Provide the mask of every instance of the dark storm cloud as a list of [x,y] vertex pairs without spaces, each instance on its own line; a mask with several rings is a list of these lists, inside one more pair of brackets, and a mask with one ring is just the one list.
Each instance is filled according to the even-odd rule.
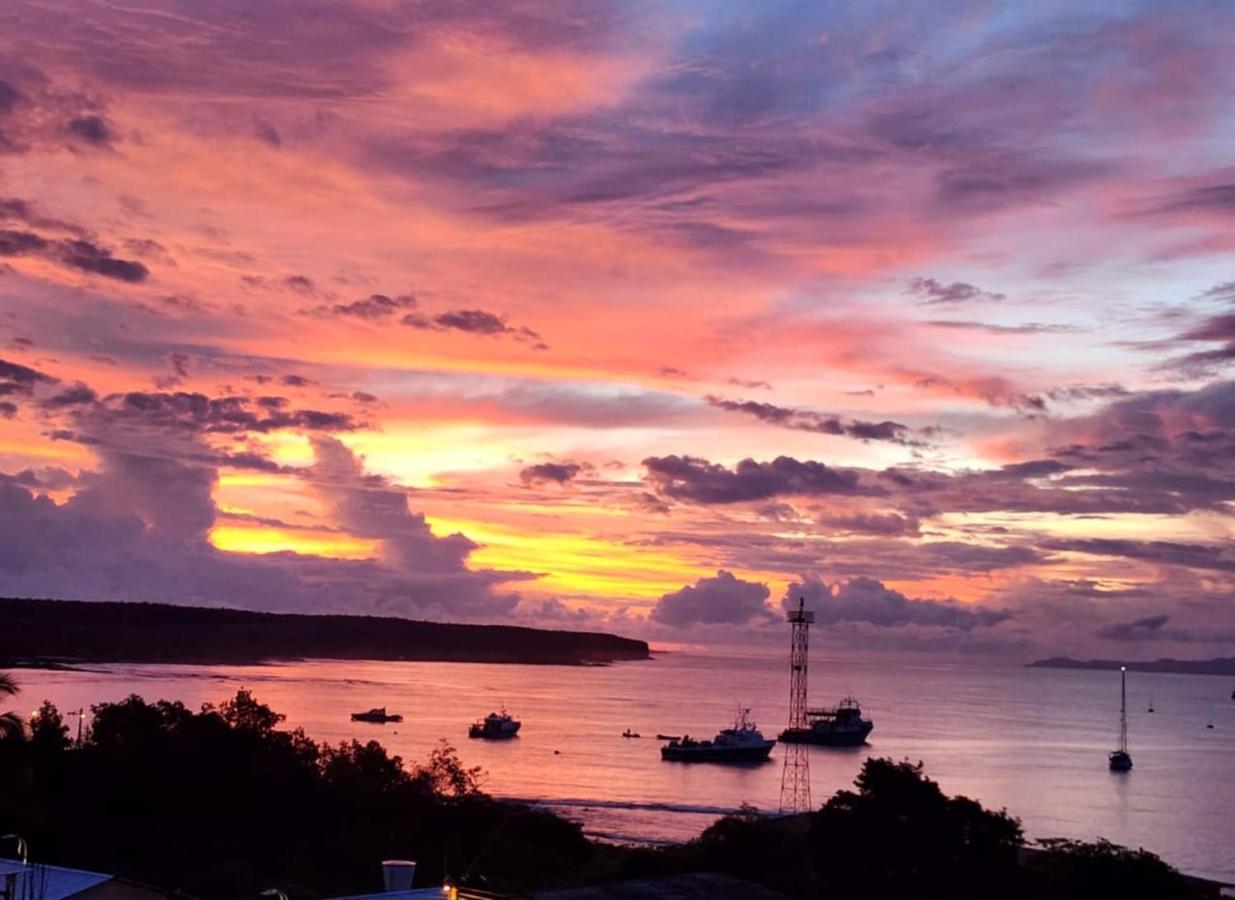
[[24,224],[32,228],[66,232],[83,238],[88,236],[85,229],[75,224],[42,213],[36,204],[21,198],[0,198],[0,219]]
[[1167,541],[1140,541],[1124,539],[1092,538],[1074,538],[1070,539],[1050,539],[1039,543],[1045,549],[1058,552],[1062,551],[1137,560],[1150,563],[1224,572],[1235,573],[1235,551],[1228,545],[1193,544]]
[[[210,397],[201,393],[137,391],[95,398],[93,391],[83,384],[44,401],[43,410],[51,416],[65,412],[69,427],[56,430],[60,439],[133,453],[161,454],[220,466],[228,460],[203,445],[205,435],[224,435],[240,438],[250,434],[266,434],[282,430],[317,432],[338,432],[356,430],[361,425],[348,414],[274,406],[242,396]],[[239,468],[266,468],[265,464],[256,465],[253,453],[234,451]]]
[[[208,533],[219,517],[212,497],[220,464],[275,472],[271,461],[250,453],[220,454],[206,444],[201,420],[211,415],[194,402],[189,411],[142,408],[137,416],[76,415],[83,429],[94,429],[88,441],[98,459],[98,469],[83,471],[72,496],[61,504],[32,492],[50,486],[23,473],[0,480],[0,594],[223,605],[272,610],[353,612],[480,619],[511,612],[519,597],[497,590],[500,584],[534,577],[526,572],[469,569],[465,561],[476,545],[461,534],[435,536],[422,515],[410,511],[406,492],[364,472],[355,457],[341,443],[321,435],[313,439],[316,461],[308,482],[318,492],[336,526],[344,532],[380,542],[383,558],[353,561],[288,553],[257,556],[221,552],[211,545]],[[159,427],[152,430],[146,420],[152,416]]]
[[1066,402],[1096,400],[1106,400],[1130,396],[1132,392],[1121,385],[1114,383],[1102,384],[1080,384],[1060,386],[1046,391],[1046,397],[1053,402]]
[[1212,621],[1204,627],[1194,628],[1166,627],[1173,617],[1160,613],[1133,620],[1118,622],[1102,627],[1095,632],[1095,636],[1107,640],[1136,643],[1148,642],[1201,643],[1225,644],[1235,640],[1235,630],[1212,627]]
[[919,534],[920,524],[917,518],[893,513],[856,513],[848,515],[819,515],[815,517],[816,523],[832,531],[843,533],[893,536],[915,536]]
[[41,405],[46,409],[52,410],[93,403],[98,399],[97,393],[85,384],[79,383],[74,386],[58,393],[42,401]]
[[893,421],[873,422],[842,419],[836,415],[780,406],[765,402],[728,400],[709,394],[705,399],[710,406],[727,411],[749,415],[767,423],[794,430],[849,437],[864,441],[886,441],[903,444],[916,443],[908,438],[909,427]]
[[1163,639],[1163,627],[1168,623],[1170,616],[1165,614],[1158,614],[1132,621],[1113,624],[1100,629],[1096,634],[1100,637],[1111,640],[1126,641],[1137,641]]
[[92,144],[105,146],[110,143],[114,135],[109,125],[102,116],[92,114],[79,116],[70,119],[67,125],[68,130],[75,136]]
[[1104,174],[1106,166],[1078,160],[1029,158],[1007,152],[971,161],[943,171],[938,175],[936,199],[941,206],[952,211],[985,212],[1013,205],[1044,200],[1059,192]]
[[1218,381],[1194,391],[1166,390],[1141,392],[1106,405],[1088,416],[1061,422],[1054,432],[1061,444],[1051,452],[1056,458],[1097,470],[1097,475],[1075,476],[1078,484],[1089,482],[1132,492],[1169,491],[1189,508],[1203,508],[1228,497],[1230,484],[1235,477],[1235,381]]
[[[1235,441],[1235,435],[1217,434],[1210,440],[1190,441],[1182,436],[1176,443],[1192,452],[1177,454],[1198,466],[1208,464],[1212,473],[1137,472],[1126,457],[1144,461],[1146,450],[1133,446],[1126,452],[1112,444],[1093,451],[1077,447],[1054,451],[1053,458],[1027,460],[996,469],[949,472],[901,467],[878,470],[830,467],[821,462],[780,457],[768,463],[746,458],[731,469],[701,458],[685,456],[651,457],[643,461],[646,482],[664,499],[701,504],[730,504],[797,496],[843,496],[880,498],[881,507],[893,506],[900,515],[920,519],[950,512],[1013,512],[1088,515],[1128,513],[1181,515],[1192,509],[1219,509],[1232,488],[1212,467],[1228,467],[1235,478],[1235,466],[1221,456]],[[1073,473],[1079,462],[1091,465],[1100,454],[1109,454],[1107,468],[1120,465],[1130,471],[1095,475]]]
[[1177,369],[1184,373],[1203,376],[1235,363],[1235,312],[1226,312],[1209,317],[1194,327],[1178,335],[1174,340],[1180,342],[1219,344],[1220,346],[1194,351],[1167,361],[1162,367]]
[[922,298],[921,302],[926,305],[957,304],[973,301],[984,301],[997,302],[1006,299],[1006,295],[983,290],[969,283],[956,281],[949,283],[941,282],[934,278],[915,277],[909,284],[909,291]]
[[22,99],[21,93],[12,85],[6,81],[0,79],[0,115],[6,114],[12,111]]
[[300,428],[311,430],[352,430],[359,426],[348,414],[308,410],[274,411],[262,413],[253,411],[247,398],[232,396],[210,398],[198,393],[159,394],[131,392],[122,396],[114,395],[104,401],[105,406],[123,413],[139,415],[144,421],[195,428],[214,433],[267,432],[281,429]]
[[1011,409],[1026,415],[1037,415],[1047,411],[1047,402],[1043,396],[1027,392],[1007,379],[999,376],[958,377],[935,372],[905,371],[906,376],[915,378],[915,387],[930,391],[944,391],[963,397],[972,397],[980,399],[993,407]]
[[856,577],[830,586],[816,577],[789,584],[782,600],[782,609],[796,608],[799,598],[805,599],[807,608],[814,611],[816,623],[828,625],[849,622],[867,623],[882,628],[895,628],[913,625],[964,631],[993,626],[1012,618],[1012,612],[964,605],[955,601],[940,601],[908,598],[900,592],[886,587],[881,581],[867,577]]
[[1203,292],[1200,296],[1202,299],[1213,300],[1218,300],[1235,301],[1235,281],[1229,281],[1217,284]]
[[382,294],[373,294],[368,297],[344,304],[322,305],[305,311],[309,314],[319,316],[335,316],[356,318],[369,321],[382,321],[401,311],[417,308],[417,299],[411,295],[400,295],[393,297]]
[[58,379],[32,368],[0,358],[0,396],[19,394],[27,396],[33,394],[36,385],[57,383]]
[[811,461],[802,462],[784,455],[766,464],[745,458],[732,469],[695,457],[671,455],[664,457],[649,457],[643,461],[649,481],[660,495],[673,499],[702,503],[735,503],[756,500],[765,500],[784,495],[822,495],[829,494],[852,495],[872,492],[860,486],[857,472],[832,468],[822,463]]
[[535,331],[526,327],[516,327],[508,324],[505,317],[480,309],[449,310],[435,315],[411,314],[405,315],[401,320],[404,325],[421,330],[452,331],[491,336],[498,335],[507,335],[520,342],[530,343],[534,349],[548,349],[541,336]]
[[209,496],[215,478],[211,468],[146,457],[106,456],[102,467],[84,478],[83,486],[63,505],[33,495],[28,488],[0,480],[0,590],[8,595],[221,605],[263,610],[337,612],[473,619],[508,613],[518,597],[494,590],[499,583],[529,577],[521,572],[472,571],[455,564],[466,548],[455,538],[438,539],[417,530],[416,517],[405,511],[401,520],[396,507],[367,511],[387,514],[384,522],[371,523],[365,533],[391,544],[393,564],[371,560],[350,561],[288,553],[261,555],[233,554],[215,550],[206,537],[218,515]]
[[560,484],[564,484],[574,479],[585,468],[582,464],[570,461],[562,462],[548,462],[536,464],[522,469],[520,473],[520,478],[524,484],[531,485],[549,482]]
[[1194,188],[1166,198],[1148,210],[1149,214],[1170,214],[1182,212],[1209,212],[1227,215],[1235,215],[1235,184],[1225,183]]
[[143,263],[114,257],[109,249],[85,239],[51,239],[35,232],[11,229],[0,230],[0,256],[41,256],[67,267],[113,279],[132,283],[144,281],[150,272]]
[[766,585],[739,579],[728,571],[720,570],[715,576],[701,578],[694,584],[666,594],[659,599],[649,615],[652,620],[662,624],[677,627],[696,625],[742,624],[754,621],[770,621],[777,618],[766,602],[771,593]]

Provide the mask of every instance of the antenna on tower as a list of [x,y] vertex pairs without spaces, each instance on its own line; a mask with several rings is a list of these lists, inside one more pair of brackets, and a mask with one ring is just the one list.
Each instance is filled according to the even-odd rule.
[[[809,627],[814,618],[814,613],[805,609],[804,597],[800,597],[798,607],[787,612],[787,620],[791,626],[789,729],[804,729],[808,727],[807,707]],[[780,812],[785,813],[807,812],[812,809],[810,783],[808,745],[796,742],[782,743],[784,758],[780,802]]]

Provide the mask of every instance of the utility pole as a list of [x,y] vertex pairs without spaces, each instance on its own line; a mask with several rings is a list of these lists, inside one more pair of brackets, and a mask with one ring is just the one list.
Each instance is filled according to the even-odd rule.
[[[800,597],[798,607],[786,615],[791,627],[790,684],[789,729],[807,729],[808,647],[809,627],[814,618],[813,612],[805,610],[804,599]],[[780,812],[785,813],[807,812],[812,809],[810,783],[808,745],[800,742],[781,743],[784,756],[780,802]]]

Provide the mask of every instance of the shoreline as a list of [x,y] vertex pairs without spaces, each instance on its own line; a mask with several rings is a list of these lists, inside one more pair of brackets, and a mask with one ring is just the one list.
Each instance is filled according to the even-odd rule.
[[472,664],[487,664],[509,666],[519,665],[576,668],[607,668],[620,663],[634,663],[655,661],[655,654],[644,658],[620,659],[600,661],[579,661],[533,660],[514,658],[477,658],[420,656],[411,657],[375,656],[268,656],[252,658],[219,657],[199,658],[148,658],[126,657],[104,658],[68,657],[0,657],[0,670],[24,670],[80,672],[99,672],[98,666],[135,665],[161,666],[178,665],[207,667],[248,666],[257,667],[316,662],[354,662]]

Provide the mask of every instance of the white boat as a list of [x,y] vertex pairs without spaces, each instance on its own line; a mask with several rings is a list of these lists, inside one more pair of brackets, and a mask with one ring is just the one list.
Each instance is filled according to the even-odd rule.
[[521,722],[513,718],[503,709],[500,713],[496,712],[491,713],[483,719],[473,723],[469,728],[469,738],[499,739],[506,739],[515,737],[521,726]]
[[766,739],[749,718],[749,709],[742,709],[732,727],[721,730],[712,740],[696,740],[687,735],[677,740],[672,740],[661,748],[661,755],[664,760],[687,762],[759,762],[767,759],[776,741]]

